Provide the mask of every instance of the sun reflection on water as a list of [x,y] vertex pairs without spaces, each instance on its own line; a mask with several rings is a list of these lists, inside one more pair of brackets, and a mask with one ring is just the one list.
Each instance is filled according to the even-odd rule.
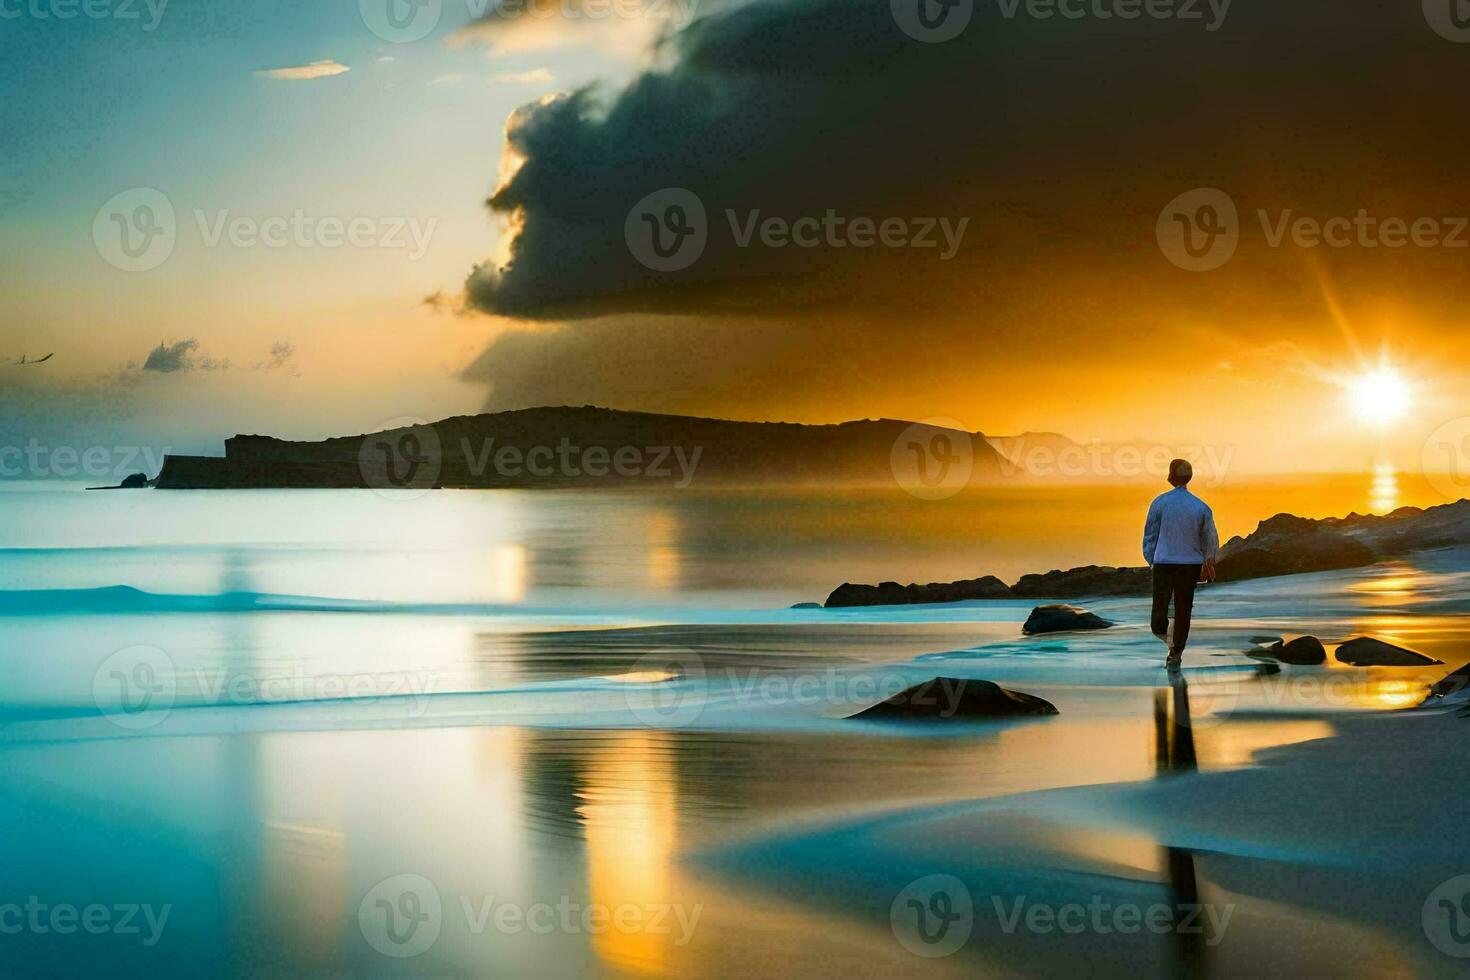
[[[587,851],[589,901],[611,911],[631,905],[641,910],[675,902],[672,863],[676,840],[675,788],[669,757],[670,745],[655,733],[639,733],[612,739],[592,751],[579,792]],[[602,961],[620,972],[638,975],[662,975],[668,972],[669,937],[643,928],[623,929],[612,927],[593,935],[593,946]]]
[[1389,462],[1379,462],[1374,465],[1373,470],[1369,504],[1371,513],[1386,513],[1396,509],[1400,502],[1400,491],[1397,471]]

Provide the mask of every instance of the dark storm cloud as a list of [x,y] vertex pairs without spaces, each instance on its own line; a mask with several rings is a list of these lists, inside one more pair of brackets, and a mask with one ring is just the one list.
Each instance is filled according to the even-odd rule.
[[[1203,2],[1204,19],[1039,19],[981,2],[967,31],[947,44],[919,44],[896,27],[888,0],[769,0],[703,18],[667,42],[673,67],[643,75],[607,100],[590,90],[522,109],[509,125],[509,142],[526,163],[488,202],[493,210],[519,214],[524,224],[505,266],[475,269],[466,286],[471,306],[512,317],[562,320],[631,312],[811,315],[825,310],[872,318],[897,309],[1025,315],[1055,305],[1049,290],[1163,273],[1153,235],[1157,211],[1176,193],[1201,184],[1226,187],[1246,205],[1336,208],[1456,204],[1464,137],[1438,106],[1470,65],[1470,52],[1433,34],[1416,5],[1299,0],[1290,4],[1236,4],[1215,31]],[[940,249],[737,246],[727,211],[743,223],[751,217],[936,218],[971,220],[956,257],[943,262]],[[634,202],[666,186],[689,188],[708,210],[709,242],[701,258],[686,270],[659,273],[638,264],[624,242],[624,222]],[[1189,288],[1224,289],[1222,277]]]

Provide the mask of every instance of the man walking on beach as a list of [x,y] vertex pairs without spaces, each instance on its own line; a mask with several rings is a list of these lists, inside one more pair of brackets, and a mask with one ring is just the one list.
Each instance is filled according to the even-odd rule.
[[[1219,546],[1218,535],[1210,508],[1186,488],[1193,475],[1191,464],[1182,458],[1170,462],[1168,481],[1175,488],[1156,497],[1149,506],[1143,538],[1143,555],[1152,569],[1153,598],[1151,624],[1152,632],[1165,640],[1169,648],[1166,664],[1171,670],[1180,666],[1189,631],[1196,584],[1201,581],[1212,582],[1215,578],[1215,564]],[[1174,604],[1174,625],[1170,632],[1168,612],[1171,597]]]

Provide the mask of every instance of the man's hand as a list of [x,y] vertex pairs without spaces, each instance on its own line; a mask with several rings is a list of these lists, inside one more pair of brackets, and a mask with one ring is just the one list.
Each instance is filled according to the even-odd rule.
[[1212,558],[1203,562],[1201,574],[1202,581],[1208,583],[1216,581],[1216,559]]

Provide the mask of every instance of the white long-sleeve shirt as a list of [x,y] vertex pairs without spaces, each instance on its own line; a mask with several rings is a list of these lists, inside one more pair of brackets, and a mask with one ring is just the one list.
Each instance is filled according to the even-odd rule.
[[1149,507],[1143,536],[1143,554],[1148,564],[1200,564],[1218,555],[1219,539],[1211,509],[1185,487],[1177,487],[1156,497]]

